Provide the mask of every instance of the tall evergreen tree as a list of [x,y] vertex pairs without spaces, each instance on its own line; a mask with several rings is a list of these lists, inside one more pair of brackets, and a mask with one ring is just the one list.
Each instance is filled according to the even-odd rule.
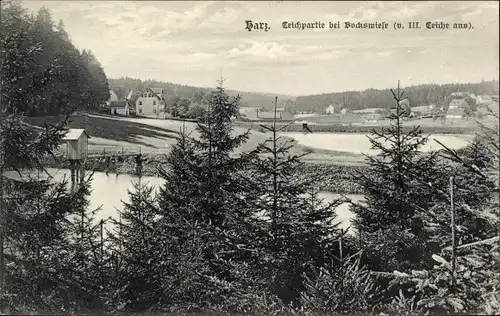
[[157,224],[162,246],[166,250],[159,261],[168,267],[170,277],[166,277],[163,287],[167,300],[168,309],[174,311],[183,310],[228,312],[241,311],[259,306],[248,301],[261,301],[262,293],[252,292],[253,277],[248,274],[249,267],[245,258],[251,250],[246,247],[247,227],[239,196],[241,189],[236,173],[245,160],[235,154],[235,149],[248,138],[248,133],[232,136],[232,119],[236,116],[238,99],[230,100],[222,87],[218,87],[212,95],[207,116],[197,125],[195,138],[182,132],[177,143],[169,155],[162,174],[166,181],[159,194],[160,218]]
[[355,174],[356,179],[362,186],[365,199],[363,204],[355,203],[351,209],[356,215],[354,222],[357,231],[361,233],[360,239],[372,269],[383,271],[423,266],[429,263],[427,254],[429,250],[428,233],[421,215],[432,207],[438,199],[435,193],[429,190],[428,184],[434,187],[442,188],[446,186],[447,181],[441,170],[437,166],[437,153],[422,154],[419,150],[427,142],[428,138],[422,136],[422,131],[418,125],[406,133],[403,129],[402,118],[405,114],[401,107],[403,95],[398,86],[397,92],[392,92],[396,103],[396,109],[388,118],[393,122],[390,127],[379,132],[374,130],[369,138],[373,149],[377,149],[379,153],[373,156],[367,156],[368,166],[368,172]]
[[[0,40],[4,49],[0,54],[2,69],[1,75],[2,91],[2,106],[6,108],[8,113],[19,112],[29,116],[44,115],[54,115],[71,113],[78,107],[89,104],[93,107],[109,97],[107,80],[102,68],[93,56],[87,54],[83,58],[71,42],[61,21],[56,28],[51,15],[47,7],[42,7],[35,16],[29,16],[24,8],[14,1],[8,1],[6,4],[2,3],[2,15]],[[21,60],[24,62],[12,62]]]
[[124,203],[124,210],[120,212],[120,221],[113,220],[117,229],[111,237],[114,241],[114,248],[120,258],[115,286],[116,290],[112,298],[112,308],[124,311],[144,311],[155,305],[162,297],[161,276],[161,270],[156,269],[159,265],[154,261],[161,260],[161,254],[163,250],[158,247],[159,232],[155,231],[155,222],[156,210],[153,193],[154,188],[142,182],[141,175],[138,181],[133,183],[134,187],[129,193],[130,202]]
[[[36,17],[30,17],[16,1],[2,4],[0,38],[2,49],[0,54],[1,70],[0,145],[0,250],[0,284],[2,300],[5,293],[9,294],[11,311],[25,313],[33,312],[68,313],[77,306],[85,305],[90,297],[95,298],[97,293],[74,282],[73,267],[68,260],[72,255],[72,249],[68,237],[71,229],[68,225],[68,218],[76,212],[85,209],[88,190],[68,191],[66,183],[41,182],[38,178],[18,181],[5,181],[4,171],[37,171],[46,176],[42,158],[54,154],[58,149],[66,130],[66,121],[40,129],[35,129],[25,123],[22,115],[48,114],[46,105],[63,96],[59,87],[61,83],[59,75],[68,72],[68,67],[63,71],[50,47],[58,39],[52,29],[53,24],[48,10],[42,9]],[[86,276],[88,282],[96,270],[88,270]]]
[[96,109],[103,103],[109,99],[109,86],[107,78],[101,65],[92,52],[88,50],[81,53],[81,61],[84,67],[84,75],[82,79],[84,84],[83,95],[83,108],[88,109]]
[[314,191],[314,186],[321,177],[318,175],[305,178],[297,175],[303,174],[304,163],[300,161],[301,157],[288,154],[292,144],[278,136],[278,130],[275,117],[272,126],[261,126],[272,133],[272,138],[261,144],[254,152],[250,153],[251,161],[250,167],[243,177],[247,180],[244,195],[246,206],[249,211],[257,221],[253,228],[256,244],[261,247],[262,254],[257,262],[258,271],[269,280],[268,289],[287,303],[298,303],[299,294],[302,288],[303,274],[328,262],[331,251],[339,250],[334,241],[338,236],[337,224],[333,224],[336,216],[334,209],[338,201],[326,204],[318,200]]

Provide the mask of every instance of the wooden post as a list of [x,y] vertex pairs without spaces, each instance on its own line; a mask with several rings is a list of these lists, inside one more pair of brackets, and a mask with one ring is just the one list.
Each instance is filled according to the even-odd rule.
[[79,161],[80,165],[80,182],[83,182],[84,180],[84,164],[82,160]]
[[453,176],[451,177],[450,178],[450,199],[451,205],[450,209],[451,217],[451,231],[452,253],[451,263],[452,285],[452,290],[454,290],[456,282],[455,274],[456,266],[456,250],[455,229],[455,220],[454,199],[454,180]]
[[121,150],[121,154],[123,158],[124,152],[124,148],[122,145]]
[[73,160],[70,160],[70,165],[71,165],[70,169],[71,173],[71,182],[74,183],[75,181],[75,165]]
[[78,183],[80,178],[80,171],[78,163],[78,161],[75,161],[75,177],[76,183]]
[[340,257],[339,257],[342,264],[343,260],[343,239],[344,231],[342,228],[340,231],[341,233],[339,241],[339,253]]

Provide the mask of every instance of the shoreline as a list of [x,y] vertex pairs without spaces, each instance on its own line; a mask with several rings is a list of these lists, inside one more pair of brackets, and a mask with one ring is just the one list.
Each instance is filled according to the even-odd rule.
[[[334,192],[342,194],[361,194],[361,188],[354,180],[351,174],[356,171],[361,171],[367,167],[363,165],[355,165],[312,162],[305,161],[304,174],[309,174],[318,173],[322,176],[317,186],[318,191],[325,191]],[[110,156],[109,165],[106,158],[89,158],[85,163],[85,170],[93,170],[97,172],[105,172],[123,174],[136,175],[136,168],[135,157],[115,155],[116,156]],[[142,155],[143,160],[142,171],[142,176],[152,176],[156,177],[161,176],[157,168],[165,162],[165,154],[150,154],[146,153]],[[64,155],[58,155],[55,159],[51,157],[46,157],[43,161],[43,165],[48,168],[70,169],[70,165],[69,161],[65,159]]]

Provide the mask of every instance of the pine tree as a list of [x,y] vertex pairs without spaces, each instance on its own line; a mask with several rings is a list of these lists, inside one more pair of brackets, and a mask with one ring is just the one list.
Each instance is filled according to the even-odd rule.
[[[450,162],[448,174],[453,177],[454,189],[454,200],[456,217],[455,219],[456,223],[459,227],[457,234],[457,241],[464,244],[488,238],[495,234],[495,226],[492,226],[491,215],[488,209],[492,201],[495,185],[494,180],[487,176],[488,172],[493,166],[493,158],[490,154],[485,144],[477,136],[470,144],[463,149],[460,155],[460,159],[463,163]],[[446,231],[439,238],[449,244],[449,231],[448,227],[443,227]],[[449,212],[447,207],[440,218],[449,222]]]
[[371,275],[371,271],[361,264],[361,255],[358,253],[345,258],[340,258],[340,264],[333,264],[320,267],[318,272],[313,276],[305,276],[304,289],[301,293],[301,304],[307,315],[359,314],[369,313],[377,302],[378,296],[381,292],[377,285],[375,278]]
[[[4,185],[3,176],[0,182],[2,195],[8,199],[1,202],[3,222],[2,227],[5,238],[1,242],[6,244],[7,281],[6,288],[15,300],[10,303],[20,312],[39,311],[50,313],[59,312],[68,312],[76,306],[84,306],[92,300],[96,300],[100,293],[93,287],[95,277],[100,269],[92,269],[74,270],[74,246],[93,249],[89,239],[90,234],[84,234],[85,238],[75,242],[70,237],[73,230],[68,223],[69,218],[76,215],[75,212],[85,212],[88,205],[86,198],[88,190],[84,184],[75,192],[69,191],[67,182],[51,183],[32,177],[19,182],[10,181]],[[0,130],[2,150],[2,170],[38,170],[43,174],[47,173],[39,158],[52,154],[56,150],[65,131],[64,124],[56,126],[49,126],[41,132],[34,132],[17,117],[9,117],[4,120]],[[84,277],[82,281],[93,286],[87,287],[76,279]],[[9,213],[4,213],[7,208]]]
[[170,302],[167,309],[176,313],[180,310],[225,312],[261,311],[267,308],[261,293],[255,290],[254,283],[255,274],[250,273],[252,269],[248,258],[254,249],[247,247],[250,226],[243,207],[241,197],[242,184],[236,173],[243,166],[244,158],[235,155],[235,151],[248,137],[248,133],[232,136],[232,119],[236,116],[239,97],[231,101],[221,86],[212,95],[206,117],[201,120],[196,129],[197,137],[191,137],[182,132],[177,143],[169,154],[166,165],[162,173],[166,183],[160,192],[161,218],[158,222],[158,231],[162,231],[163,247],[167,250],[160,259],[173,269],[164,287],[169,294]]
[[289,154],[289,150],[293,145],[288,141],[283,141],[278,135],[275,119],[272,126],[261,126],[272,133],[272,138],[262,144],[253,152],[249,154],[251,158],[250,168],[243,176],[247,183],[244,196],[246,207],[255,220],[253,229],[256,246],[261,247],[261,254],[258,258],[256,270],[265,278],[269,279],[268,289],[287,303],[296,303],[302,288],[303,274],[310,272],[311,268],[323,265],[329,258],[329,254],[333,249],[337,249],[334,242],[338,235],[337,225],[333,223],[335,216],[334,208],[338,201],[325,205],[318,200],[314,191],[314,185],[319,179],[319,175],[306,178],[298,176],[304,167],[304,163],[300,161],[301,157]]
[[397,105],[395,111],[388,118],[393,122],[390,127],[379,132],[374,130],[369,138],[373,148],[378,150],[379,154],[367,157],[369,171],[354,175],[364,191],[365,200],[363,204],[356,203],[352,206],[352,210],[356,215],[354,222],[367,257],[372,269],[383,271],[389,271],[429,265],[428,253],[430,247],[426,225],[422,218],[422,213],[432,208],[437,200],[436,193],[429,189],[428,184],[432,187],[442,188],[446,183],[446,178],[438,167],[436,153],[423,154],[418,150],[428,141],[427,137],[422,137],[422,131],[418,125],[406,133],[403,129],[402,118],[405,114],[401,107],[401,102],[404,98],[399,88],[393,95]]
[[91,109],[95,109],[109,99],[109,86],[107,78],[101,65],[92,52],[88,50],[84,50],[80,56],[83,67],[82,83],[83,95],[83,107],[88,110]]
[[88,178],[74,186],[72,194],[75,204],[69,222],[65,227],[65,243],[62,250],[65,254],[64,260],[58,263],[61,272],[60,281],[66,289],[66,300],[71,303],[65,306],[67,312],[91,312],[102,311],[105,307],[104,303],[105,295],[109,281],[109,269],[106,263],[108,255],[105,250],[102,226],[103,222],[97,221],[95,215],[100,209],[91,210],[88,199],[92,174]]
[[163,250],[158,247],[159,232],[155,231],[155,217],[157,213],[153,193],[154,188],[142,182],[141,175],[138,181],[133,183],[134,187],[129,193],[130,202],[124,203],[124,210],[120,212],[120,221],[113,220],[116,228],[115,233],[110,236],[114,242],[114,250],[117,254],[119,259],[119,266],[117,270],[117,279],[114,286],[116,291],[110,300],[114,310],[139,312],[147,310],[158,302],[163,297],[162,288],[160,284],[162,271],[156,269],[159,265],[156,261],[162,259],[161,254]]
[[[32,115],[48,113],[47,105],[58,104],[54,100],[62,99],[60,75],[69,69],[62,71],[53,49],[48,49],[58,40],[53,31],[50,13],[45,9],[41,10],[36,18],[28,16],[25,10],[16,2],[2,4],[0,38],[2,49],[0,55],[1,71],[0,144],[0,279],[1,297],[10,299],[7,303],[13,312],[28,313],[32,312],[67,313],[76,306],[89,302],[88,297],[96,293],[73,282],[72,265],[67,261],[71,256],[71,248],[67,237],[71,229],[67,225],[69,217],[76,211],[85,209],[88,190],[69,191],[66,183],[54,183],[41,180],[23,177],[21,181],[6,181],[3,175],[5,171],[38,171],[42,174],[48,175],[42,162],[44,157],[53,155],[58,150],[63,136],[66,132],[66,121],[37,130],[25,123],[22,114]],[[79,72],[69,72],[75,78]],[[95,274],[95,269],[86,272]]]

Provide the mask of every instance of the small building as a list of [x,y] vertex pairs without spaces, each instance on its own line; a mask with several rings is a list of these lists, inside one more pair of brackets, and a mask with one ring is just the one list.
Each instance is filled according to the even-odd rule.
[[333,115],[335,112],[335,108],[333,104],[330,104],[327,108],[326,106],[325,113],[329,115]]
[[469,107],[469,104],[464,100],[466,99],[453,99],[449,104],[449,109],[458,108],[464,109]]
[[117,115],[128,116],[130,115],[130,110],[129,101],[127,100],[118,100],[120,101],[115,101],[111,102],[110,106],[110,110],[111,114]]
[[69,129],[68,133],[67,133],[63,139],[67,145],[67,155],[69,160],[86,160],[88,153],[88,140],[90,137],[87,132],[83,129]]
[[162,88],[145,88],[135,102],[136,112],[138,116],[144,116],[163,117],[165,112],[165,103],[164,92]]
[[343,108],[342,110],[341,108],[340,114],[342,115],[346,115],[351,112],[350,111],[348,108]]
[[465,109],[460,107],[450,107],[446,113],[446,118],[449,119],[459,119],[464,117],[465,113]]

